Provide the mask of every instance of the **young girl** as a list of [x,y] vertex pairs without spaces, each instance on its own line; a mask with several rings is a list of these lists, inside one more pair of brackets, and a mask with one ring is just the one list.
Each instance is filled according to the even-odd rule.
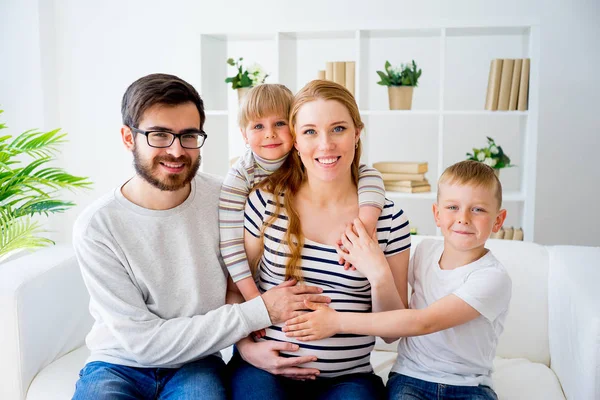
[[[256,297],[260,294],[252,276],[244,248],[244,209],[247,197],[255,186],[275,171],[283,164],[294,144],[290,131],[288,119],[293,96],[288,88],[280,84],[262,84],[251,89],[246,95],[241,103],[238,119],[239,126],[247,148],[245,154],[233,165],[225,179],[221,190],[219,208],[220,238],[220,250],[229,274],[246,301]],[[374,230],[385,201],[385,191],[381,175],[375,170],[362,165],[359,171],[358,191],[359,195],[359,217],[370,231]]]

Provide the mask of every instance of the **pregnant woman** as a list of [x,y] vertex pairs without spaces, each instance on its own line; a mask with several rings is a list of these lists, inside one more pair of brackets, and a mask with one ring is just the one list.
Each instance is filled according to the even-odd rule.
[[[387,270],[369,280],[354,268],[346,269],[340,265],[336,247],[345,229],[354,222],[359,210],[357,186],[361,148],[360,135],[363,125],[354,97],[343,86],[327,81],[316,80],[309,83],[295,95],[290,114],[290,124],[295,148],[284,164],[249,196],[245,212],[245,247],[261,291],[265,291],[289,279],[295,279],[300,283],[323,288],[323,295],[331,298],[330,307],[341,312],[372,312],[403,308],[407,303],[407,273],[410,243],[408,221],[404,213],[392,202],[386,199],[375,233],[389,265]],[[292,342],[300,348],[296,351],[280,353],[282,357],[312,357],[313,361],[300,365],[313,373],[299,376],[290,374],[277,375],[269,373],[252,348],[261,344],[247,342],[238,346],[240,353],[236,353],[230,364],[232,375],[231,387],[233,399],[283,399],[294,398],[337,399],[373,399],[383,396],[384,387],[380,378],[374,374],[370,362],[370,355],[375,343],[375,337],[360,335],[336,335],[327,339],[309,342],[297,342],[285,336],[279,324],[266,329],[265,341]]]

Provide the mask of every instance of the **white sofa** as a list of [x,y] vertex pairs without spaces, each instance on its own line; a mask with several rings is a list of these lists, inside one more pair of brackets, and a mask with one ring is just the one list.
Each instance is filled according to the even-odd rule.
[[[493,377],[496,391],[501,399],[600,399],[600,248],[569,246],[544,246],[523,242],[490,240],[488,246],[508,269],[513,281],[513,293],[510,311],[498,348]],[[88,354],[83,341],[93,322],[88,311],[88,296],[72,251],[68,246],[57,246],[36,252],[0,266],[0,400],[70,399],[73,393],[75,382]],[[386,379],[395,358],[395,347],[379,342],[371,360],[376,372]],[[414,236],[413,246],[423,238]],[[225,358],[229,357],[230,349],[225,349]]]

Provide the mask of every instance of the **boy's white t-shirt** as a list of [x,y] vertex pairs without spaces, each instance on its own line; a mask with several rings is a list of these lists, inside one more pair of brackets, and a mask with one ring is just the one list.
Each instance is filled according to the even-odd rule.
[[432,382],[460,386],[475,386],[480,384],[492,387],[491,375],[498,339],[503,330],[511,296],[512,283],[507,271],[489,251],[481,258],[467,265],[451,270],[442,270],[438,264],[444,248],[443,241],[429,239],[420,243],[409,264],[408,281],[413,289],[410,301],[410,309],[423,309],[447,295],[456,295],[478,311],[481,315],[475,319],[466,323],[443,331],[421,336],[402,338],[398,346],[398,357],[392,369],[393,372]]

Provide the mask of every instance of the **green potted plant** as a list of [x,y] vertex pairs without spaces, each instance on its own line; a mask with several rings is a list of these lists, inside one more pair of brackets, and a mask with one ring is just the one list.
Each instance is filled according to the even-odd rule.
[[421,69],[417,69],[417,65],[413,59],[411,64],[401,64],[400,67],[394,67],[386,60],[384,67],[385,71],[376,71],[380,78],[378,84],[388,87],[389,104],[390,110],[410,110],[412,106],[413,89],[418,85],[418,80],[422,73]]
[[237,73],[234,75],[225,79],[225,83],[232,83],[232,89],[237,90],[238,96],[238,100],[241,100],[250,88],[255,86],[264,82],[269,75],[265,72],[261,66],[255,63],[245,70],[242,65],[243,57],[239,57],[237,61],[232,58],[227,58],[227,64],[236,68]]
[[[87,177],[79,177],[66,173],[64,169],[48,166],[58,151],[58,146],[65,141],[66,134],[57,129],[47,132],[29,130],[13,138],[11,135],[0,135],[0,263],[11,255],[21,250],[39,248],[55,243],[42,235],[45,231],[39,221],[31,219],[35,215],[61,213],[75,205],[73,202],[62,200],[57,197],[61,189],[71,190],[89,188],[91,184]],[[0,130],[5,129],[6,125],[0,122]]]
[[504,152],[501,146],[498,146],[491,137],[487,137],[488,142],[488,146],[479,149],[473,148],[473,153],[466,153],[467,160],[472,160],[482,162],[493,168],[497,176],[499,176],[500,169],[515,166],[510,163],[510,159]]

